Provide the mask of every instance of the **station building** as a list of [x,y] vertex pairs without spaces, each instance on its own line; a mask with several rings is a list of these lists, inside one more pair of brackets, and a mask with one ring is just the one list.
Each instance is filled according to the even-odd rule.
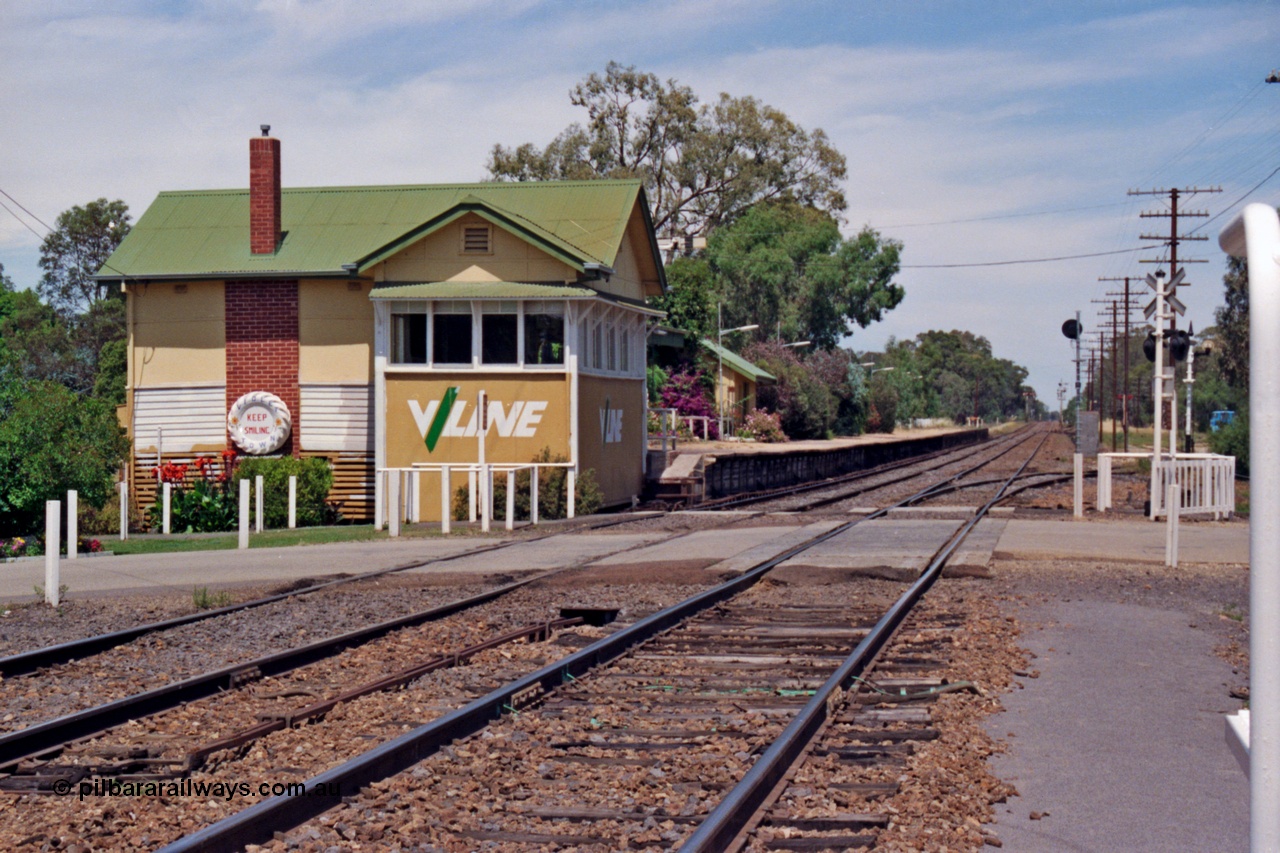
[[[645,344],[647,319],[662,316],[644,303],[665,290],[664,274],[644,191],[639,181],[534,182],[281,189],[281,142],[264,134],[250,140],[250,188],[161,192],[98,274],[99,280],[119,283],[127,297],[128,379],[122,418],[131,441],[130,494],[140,507],[154,500],[152,469],[159,461],[184,461],[232,447],[250,455],[324,456],[335,468],[332,500],[347,518],[369,519],[374,508],[374,470],[476,462],[481,430],[489,463],[527,463],[547,449],[576,472],[592,470],[608,504],[628,503],[643,488],[645,443]],[[439,486],[421,494],[423,518],[440,518]],[[481,391],[487,395],[486,413],[476,416]]]

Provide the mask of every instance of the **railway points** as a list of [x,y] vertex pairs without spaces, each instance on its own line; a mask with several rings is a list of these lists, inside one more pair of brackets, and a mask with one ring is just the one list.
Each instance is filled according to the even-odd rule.
[[[789,770],[750,849],[814,849],[820,837],[902,845],[944,827],[958,849],[974,849],[1001,837],[1001,784],[982,760],[1004,735],[975,736],[973,726],[997,706],[1014,673],[1029,666],[1018,658],[1011,572],[1051,572],[1059,560],[1127,562],[1129,574],[1158,570],[1144,537],[1161,532],[1147,521],[1058,521],[1035,494],[983,517],[959,544],[948,540],[992,493],[991,480],[1013,482],[1042,435],[1007,440],[1000,462],[965,449],[927,476],[961,487],[888,512],[884,507],[920,488],[886,475],[880,487],[803,511],[766,503],[721,513],[652,515],[594,531],[562,529],[476,539],[366,543],[368,549],[447,543],[456,549],[505,540],[512,546],[396,573],[393,587],[529,576],[544,568],[573,565],[571,572],[518,594],[549,620],[560,606],[613,607],[620,617],[613,626],[551,629],[545,638],[485,651],[464,666],[327,707],[328,697],[409,666],[529,622],[528,610],[454,621],[488,629],[462,634],[444,627],[377,640],[333,668],[252,680],[216,698],[227,726],[203,724],[207,741],[238,737],[231,721],[265,713],[287,721],[238,748],[211,752],[213,772],[279,781],[334,780],[337,765],[380,743],[383,747],[490,694],[502,697],[495,722],[400,776],[342,791],[346,805],[262,835],[266,849],[315,849],[396,838],[453,838],[456,844],[491,841],[503,849],[539,849],[552,842],[615,850],[619,837],[643,837],[647,849],[675,849],[733,784],[682,781],[677,748],[693,742],[714,758],[745,752],[746,758],[720,759],[718,774],[766,753],[769,733],[821,685],[823,668],[864,639],[876,618],[860,615],[865,604],[890,597],[945,552],[954,578],[925,593],[923,610],[878,657],[882,668],[851,684],[837,702],[850,703],[804,765]],[[721,685],[666,712],[665,723],[618,725],[618,711],[602,706],[555,737],[539,732],[577,705],[576,690],[616,691],[628,677],[603,667],[649,659],[648,645],[536,690],[505,692],[501,685],[543,670],[652,617],[691,594],[735,577],[745,582],[769,562],[746,599],[713,605],[708,622],[667,629],[668,638],[741,624],[756,644],[733,651],[700,651],[706,673],[686,653],[678,670],[650,662],[665,685]],[[96,827],[67,802],[29,792],[0,794],[0,810],[36,835],[68,844],[99,831],[125,849],[150,849],[177,840],[177,849],[241,849],[197,844],[201,831],[252,803],[144,814],[130,830]],[[118,778],[154,779],[181,766],[178,743],[161,737],[139,746],[126,728],[81,748],[80,754],[135,765]],[[1229,559],[1248,526],[1233,522],[1187,526],[1183,544],[1218,562]],[[354,568],[335,545],[301,548],[307,577]],[[588,782],[612,768],[628,770],[612,788],[633,801],[591,805]],[[200,711],[194,706],[154,717],[152,735],[189,729]],[[791,601],[792,619],[812,610],[817,621],[761,627],[769,601]],[[721,693],[746,710],[723,712],[724,754],[704,722]],[[530,781],[521,782],[514,763],[529,741],[541,744]],[[812,646],[837,628],[831,613],[846,613],[844,651]],[[1053,677],[1047,666],[1041,679],[1021,681],[1027,697]],[[277,557],[265,550],[221,555],[249,561]],[[390,819],[407,811],[421,818],[412,831]],[[468,755],[488,755],[489,770],[468,769]],[[793,673],[778,663],[800,655],[808,669]],[[308,722],[295,714],[317,702],[326,708]],[[470,825],[459,816],[475,808],[488,817]],[[1008,738],[1011,755],[1035,738]],[[182,779],[212,779],[192,766]],[[240,705],[239,693],[258,697],[258,706]],[[82,561],[85,568],[133,558]],[[927,795],[945,806],[932,809],[918,798]],[[969,683],[959,694],[936,688]],[[904,704],[879,691],[910,695]],[[640,831],[618,828],[637,819]]]

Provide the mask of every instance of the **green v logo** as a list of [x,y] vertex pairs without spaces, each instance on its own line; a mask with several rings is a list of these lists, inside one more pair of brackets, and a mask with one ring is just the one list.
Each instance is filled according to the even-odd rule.
[[444,430],[456,399],[460,391],[459,387],[454,386],[447,389],[431,423],[424,437],[426,447],[429,453],[433,451]]

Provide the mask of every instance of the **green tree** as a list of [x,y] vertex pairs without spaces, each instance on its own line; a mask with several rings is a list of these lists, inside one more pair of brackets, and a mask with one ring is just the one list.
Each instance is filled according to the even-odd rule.
[[744,348],[744,357],[763,368],[775,377],[775,383],[762,383],[757,386],[757,406],[780,415],[782,430],[792,439],[824,438],[833,430],[837,412],[837,401],[831,389],[801,361],[793,348],[784,347],[776,341],[757,341]]
[[835,219],[822,211],[793,204],[762,204],[752,208],[735,222],[710,234],[705,258],[718,279],[718,297],[723,303],[725,327],[758,324],[757,339],[780,336],[783,341],[810,340],[815,348],[832,348],[851,331],[850,324],[865,327],[901,302],[905,291],[891,281],[899,268],[900,242],[881,239],[875,231],[866,227],[852,239],[843,239]]
[[1249,288],[1246,260],[1241,258],[1229,256],[1227,270],[1223,277],[1224,291],[1224,304],[1215,310],[1219,348],[1219,362],[1223,379],[1234,388],[1247,389],[1249,380]]
[[2,263],[0,263],[0,293],[10,293],[14,291],[15,287],[11,278],[11,277],[4,273],[4,267]]
[[704,258],[680,257],[666,267],[668,290],[665,294],[652,300],[653,307],[667,312],[666,325],[692,333],[697,338],[717,339],[717,325],[716,302],[718,288],[713,271]]
[[830,144],[823,130],[806,131],[778,110],[750,97],[735,97],[722,93],[714,104],[701,104],[689,87],[609,61],[603,76],[593,72],[570,91],[570,103],[587,110],[587,124],[572,124],[543,149],[527,142],[513,149],[495,144],[487,167],[494,180],[529,180],[635,178],[642,180],[654,211],[654,224],[659,233],[702,234],[731,221],[756,202],[785,198],[835,214],[847,206],[839,185],[846,175],[846,159]]
[[83,206],[75,206],[58,215],[55,229],[43,240],[39,265],[45,271],[38,287],[40,295],[53,307],[63,313],[81,313],[110,295],[109,285],[97,282],[93,277],[131,229],[127,203],[100,198]]
[[103,402],[79,396],[57,382],[27,381],[0,374],[0,534],[23,534],[37,531],[42,523],[46,500],[65,500],[66,490],[77,489],[80,501],[98,509],[112,496],[115,474],[127,452],[127,442],[111,408]]

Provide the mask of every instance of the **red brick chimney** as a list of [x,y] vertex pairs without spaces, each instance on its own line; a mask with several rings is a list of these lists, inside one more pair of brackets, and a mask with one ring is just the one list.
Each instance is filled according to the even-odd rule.
[[281,223],[280,140],[268,136],[270,125],[261,125],[262,136],[250,139],[250,244],[252,254],[275,254],[280,240]]

